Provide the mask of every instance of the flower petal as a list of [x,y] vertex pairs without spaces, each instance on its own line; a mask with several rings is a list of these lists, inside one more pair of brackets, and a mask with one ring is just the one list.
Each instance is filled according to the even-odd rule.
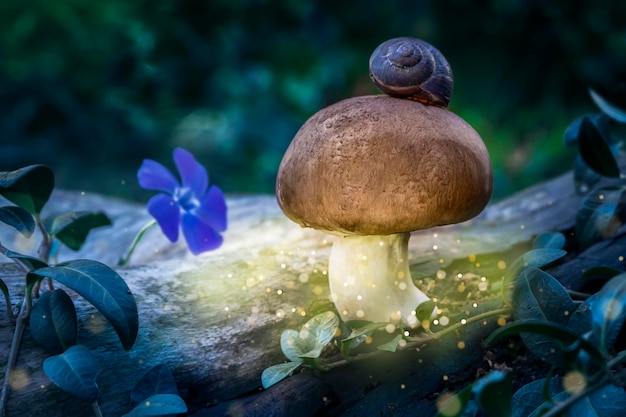
[[178,181],[168,169],[161,164],[151,159],[145,159],[138,171],[137,177],[140,186],[145,189],[150,190],[157,190],[173,194],[175,190],[179,185]]
[[164,194],[157,194],[148,201],[147,207],[148,211],[156,220],[165,236],[172,242],[176,242],[178,238],[180,223],[180,209],[171,196]]
[[194,214],[198,216],[202,221],[218,232],[222,232],[226,230],[227,226],[227,208],[225,198],[220,188],[216,186],[211,186],[207,194],[201,199],[199,207],[195,210]]
[[173,157],[182,180],[182,184],[183,188],[189,188],[199,198],[204,195],[208,186],[209,180],[207,171],[194,157],[191,153],[181,148],[176,148],[173,153]]
[[220,235],[208,225],[202,222],[201,219],[187,212],[184,212],[182,220],[182,229],[188,246],[191,252],[195,255],[218,248],[222,244],[223,240],[222,236]]

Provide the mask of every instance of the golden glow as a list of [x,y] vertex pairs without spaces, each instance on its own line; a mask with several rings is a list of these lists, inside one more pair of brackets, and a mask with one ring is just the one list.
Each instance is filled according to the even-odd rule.
[[10,373],[9,386],[12,388],[10,389],[18,391],[28,386],[30,377],[29,379],[28,373],[24,370],[20,368],[16,368]]
[[569,371],[563,378],[563,388],[569,393],[574,395],[579,393],[583,391],[586,387],[587,383],[585,376],[581,373],[577,371]]

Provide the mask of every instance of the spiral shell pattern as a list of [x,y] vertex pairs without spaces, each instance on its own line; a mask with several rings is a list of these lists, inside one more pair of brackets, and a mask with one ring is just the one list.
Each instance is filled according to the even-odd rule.
[[450,66],[445,58],[438,50],[428,43],[416,38],[402,37],[388,40],[377,47],[370,57],[369,66],[370,77],[376,86],[384,93],[391,96],[415,100],[430,105],[434,105],[446,108],[449,102],[453,85],[452,72]]

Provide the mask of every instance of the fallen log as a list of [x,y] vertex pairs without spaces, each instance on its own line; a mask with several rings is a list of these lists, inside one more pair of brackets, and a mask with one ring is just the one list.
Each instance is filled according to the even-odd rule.
[[[229,226],[222,248],[194,259],[180,242],[172,245],[154,228],[137,250],[132,265],[117,269],[136,296],[140,318],[139,336],[133,348],[125,352],[112,329],[95,309],[79,297],[74,300],[79,314],[79,340],[95,353],[101,365],[99,402],[105,416],[120,416],[130,410],[129,397],[134,384],[154,365],[168,364],[192,416],[224,415],[261,416],[359,415],[376,414],[422,407],[425,415],[434,410],[432,395],[458,375],[468,378],[484,353],[479,341],[496,325],[494,320],[464,329],[453,336],[414,350],[381,356],[376,359],[353,364],[324,373],[304,371],[266,390],[260,390],[260,374],[266,367],[285,361],[279,342],[283,329],[297,328],[316,313],[331,309],[326,274],[326,266],[332,238],[319,232],[298,227],[283,216],[271,195],[229,197]],[[581,196],[575,192],[571,175],[565,175],[489,205],[479,217],[466,223],[413,233],[410,243],[411,272],[419,287],[428,294],[442,295],[454,291],[466,277],[484,276],[490,286],[501,279],[505,266],[530,247],[533,237],[546,230],[571,231]],[[62,251],[58,260],[85,258],[96,259],[113,266],[126,250],[135,234],[149,218],[142,206],[104,196],[56,190],[46,209],[48,214],[101,207],[113,219],[113,226],[93,232],[87,244],[78,252]],[[56,388],[42,373],[42,363],[46,355],[26,330],[7,409],[7,416],[37,415],[41,417],[93,415],[90,406]],[[0,264],[0,275],[9,286],[15,303],[22,294],[23,276],[13,264]],[[3,375],[13,329],[6,318],[0,321],[0,375]],[[2,227],[0,237],[4,245],[21,252],[35,251],[34,245]],[[466,305],[479,298],[483,309],[495,308],[484,291],[468,284],[461,297]],[[459,355],[458,339],[464,341],[463,355]],[[586,262],[572,258],[569,262]]]

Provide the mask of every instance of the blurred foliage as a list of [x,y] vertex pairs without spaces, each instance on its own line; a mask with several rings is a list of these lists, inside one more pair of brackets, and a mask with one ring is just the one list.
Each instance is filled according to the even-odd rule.
[[593,109],[586,92],[591,86],[616,105],[626,105],[626,2],[589,0],[572,1],[510,0],[371,1],[287,0],[271,2],[260,0],[112,0],[95,2],[88,0],[1,0],[0,5],[0,165],[5,171],[33,163],[47,163],[57,174],[58,186],[91,190],[132,198],[145,198],[136,185],[135,173],[144,157],[167,161],[173,146],[184,146],[209,168],[213,181],[227,192],[273,192],[275,174],[282,155],[299,126],[319,108],[351,96],[376,93],[368,78],[368,56],[380,42],[395,36],[416,36],[431,42],[445,54],[454,69],[455,85],[450,108],[473,125],[488,144],[495,170],[497,198],[572,168],[575,153],[564,151],[561,135],[571,120]]

